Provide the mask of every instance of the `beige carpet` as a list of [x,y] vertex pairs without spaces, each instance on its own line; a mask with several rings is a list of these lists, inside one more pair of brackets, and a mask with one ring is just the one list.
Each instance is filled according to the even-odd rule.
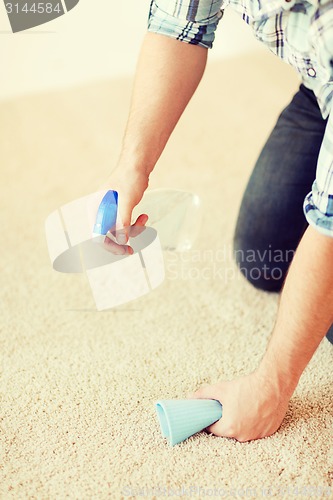
[[159,398],[181,398],[201,384],[230,378],[253,371],[264,352],[275,318],[279,296],[256,291],[238,275],[228,255],[241,195],[255,159],[279,112],[290,99],[299,82],[292,70],[269,54],[209,65],[203,84],[192,101],[151,178],[151,187],[181,188],[199,193],[205,208],[200,240],[195,249],[184,257],[166,254],[167,280],[154,293],[114,310],[96,313],[88,283],[83,275],[61,275],[50,267],[44,235],[44,221],[49,213],[64,203],[99,189],[115,163],[128,108],[131,81],[114,81],[0,103],[1,207],[1,318],[1,432],[0,495],[1,499],[40,498],[97,499],[164,495],[258,497],[267,495],[288,498],[309,496],[311,485],[317,494],[332,493],[333,465],[332,437],[333,407],[332,369],[333,349],[325,338],[303,376],[291,402],[287,416],[280,430],[271,438],[243,444],[202,433],[171,449],[161,437],[153,404]]

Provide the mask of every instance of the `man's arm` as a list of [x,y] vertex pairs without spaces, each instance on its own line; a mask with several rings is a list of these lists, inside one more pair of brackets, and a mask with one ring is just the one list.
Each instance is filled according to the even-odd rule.
[[293,260],[282,292],[276,324],[266,352],[257,370],[249,375],[232,381],[201,388],[192,397],[217,399],[223,404],[223,415],[220,421],[211,426],[208,430],[219,436],[233,437],[240,441],[246,441],[269,436],[277,430],[285,415],[291,397],[302,373],[323,338],[333,323],[333,238],[321,234],[309,225],[300,243]]
[[323,338],[333,323],[333,238],[320,234],[314,227],[309,226],[302,239],[296,253],[286,280],[281,299],[276,325],[266,353],[260,367],[262,373],[270,373],[275,380],[278,390],[283,391],[291,396],[303,371]]
[[[131,223],[131,216],[133,208],[139,203],[148,185],[149,176],[162,152],[175,126],[192,96],[202,77],[206,65],[208,49],[197,45],[188,44],[156,33],[146,33],[137,66],[132,96],[131,105],[120,157],[116,168],[109,178],[108,183],[111,188],[118,191],[119,197],[119,209],[122,225],[128,227]],[[122,244],[126,240],[117,239]]]
[[147,33],[143,42],[140,56],[138,61],[130,111],[122,148],[121,161],[130,162],[150,173],[163,150],[175,126],[197,87],[203,75],[206,63],[208,50],[198,46],[186,44],[163,35],[152,33]]

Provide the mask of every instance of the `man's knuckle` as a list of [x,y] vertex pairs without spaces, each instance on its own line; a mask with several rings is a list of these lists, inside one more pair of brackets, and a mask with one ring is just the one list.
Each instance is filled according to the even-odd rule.
[[226,437],[235,437],[236,431],[236,430],[232,424],[228,425],[225,425],[223,429],[223,436]]
[[235,437],[237,440],[238,441],[242,443],[249,441],[251,438],[245,435],[240,435]]

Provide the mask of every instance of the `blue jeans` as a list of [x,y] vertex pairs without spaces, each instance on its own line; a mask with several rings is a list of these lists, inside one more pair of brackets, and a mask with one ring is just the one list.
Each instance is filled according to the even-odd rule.
[[[316,175],[316,165],[327,122],[322,117],[314,93],[302,84],[291,102],[282,112],[257,161],[242,199],[234,236],[234,253],[236,261],[242,273],[254,286],[262,290],[276,292],[280,291],[294,253],[302,236],[308,225],[303,212],[303,202],[306,195],[311,191],[311,187]],[[333,344],[333,324],[326,336]]]

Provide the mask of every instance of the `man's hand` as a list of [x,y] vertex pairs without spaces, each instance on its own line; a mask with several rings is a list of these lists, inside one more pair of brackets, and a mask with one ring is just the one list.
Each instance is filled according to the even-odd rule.
[[134,251],[132,247],[128,245],[121,245],[117,242],[116,238],[119,236],[119,232],[122,231],[122,235],[126,229],[127,237],[135,237],[142,233],[145,228],[145,225],[149,217],[145,214],[141,214],[137,219],[134,224],[128,227],[124,228],[117,232],[117,230],[109,231],[104,240],[104,247],[109,251],[115,255],[123,255],[127,254],[129,255],[133,255]]
[[[135,236],[138,231],[138,227],[144,226],[148,219],[148,215],[142,213],[131,227],[132,212],[134,208],[141,200],[148,186],[149,180],[148,176],[143,169],[127,168],[120,163],[108,179],[107,183],[110,188],[118,192],[118,211],[117,226],[115,234],[116,240],[123,249],[128,250],[131,254],[130,247],[125,246],[128,240],[129,236]],[[116,244],[107,238],[105,241],[109,246],[111,251],[116,250]]]
[[268,375],[265,377],[257,372],[254,372],[249,375],[241,377],[232,381],[221,382],[214,385],[204,386],[189,397],[199,399],[214,399],[219,401],[223,405],[222,418],[218,421],[206,429],[217,436],[234,438],[241,442],[258,439],[269,436],[275,432],[280,426],[288,409],[289,396],[278,391],[273,382]]

